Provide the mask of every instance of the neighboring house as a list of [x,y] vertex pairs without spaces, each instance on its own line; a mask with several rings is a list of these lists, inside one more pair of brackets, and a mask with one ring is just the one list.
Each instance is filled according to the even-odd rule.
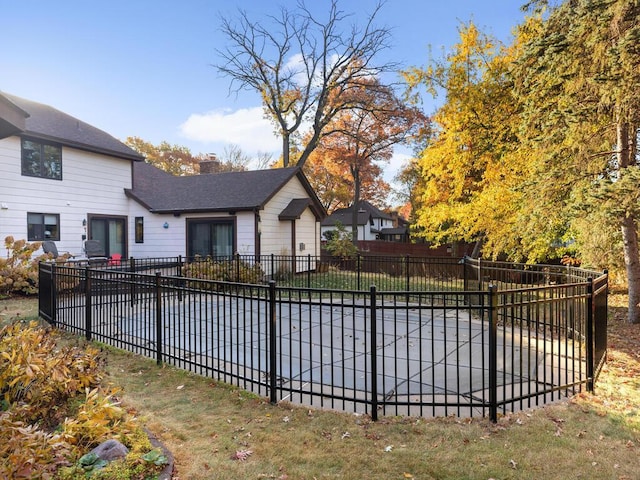
[[144,244],[137,244],[136,249],[144,256],[175,254],[176,249],[189,257],[230,255],[237,253],[244,255],[320,255],[320,222],[325,212],[300,168],[290,168],[184,176],[173,176],[146,163],[134,164],[134,187],[126,190],[127,196],[135,201],[130,210],[135,222],[144,222]]
[[84,239],[98,239],[105,248],[106,254],[139,257],[250,254],[320,255],[320,221],[325,212],[301,170],[293,168],[180,177],[172,176],[144,162],[144,158],[110,135],[54,108],[0,92],[0,241],[9,235],[34,241],[54,240],[59,250],[82,256]]
[[59,250],[81,255],[83,250],[83,240],[87,237],[100,240],[109,254],[129,255],[128,220],[130,202],[124,194],[124,189],[132,187],[132,164],[143,162],[143,157],[110,135],[52,107],[0,92],[0,241],[10,234],[15,238],[33,241],[54,240]]
[[[408,230],[406,226],[398,226],[391,215],[385,213],[380,210],[367,201],[359,201],[357,215],[357,221],[358,241],[372,241],[376,240],[395,241],[408,241]],[[325,233],[331,231],[335,230],[338,223],[342,224],[350,232],[353,219],[353,206],[349,207],[335,210],[332,214],[326,217],[321,223],[321,228],[322,238],[326,239]]]

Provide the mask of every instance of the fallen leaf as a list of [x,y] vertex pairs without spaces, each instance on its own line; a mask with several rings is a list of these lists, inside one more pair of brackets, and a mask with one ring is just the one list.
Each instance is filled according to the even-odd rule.
[[343,433],[341,437],[343,439],[352,437],[351,436],[351,434],[347,431]]
[[233,460],[245,461],[248,457],[252,455],[253,452],[250,450],[239,450],[229,457]]
[[389,445],[384,448],[384,452],[391,452],[393,449],[393,445]]
[[414,478],[414,476],[410,473],[404,472],[403,474],[404,478]]
[[184,385],[180,385],[175,389],[180,390],[184,388]]
[[516,462],[512,459],[509,461],[511,468],[516,469],[517,469],[517,462]]

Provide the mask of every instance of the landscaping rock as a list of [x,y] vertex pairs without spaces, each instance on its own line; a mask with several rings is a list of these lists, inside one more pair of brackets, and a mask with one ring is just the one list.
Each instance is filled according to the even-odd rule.
[[107,462],[111,462],[118,459],[123,458],[127,455],[129,451],[127,447],[117,440],[112,439],[104,442],[93,449],[90,453],[95,454],[99,458]]

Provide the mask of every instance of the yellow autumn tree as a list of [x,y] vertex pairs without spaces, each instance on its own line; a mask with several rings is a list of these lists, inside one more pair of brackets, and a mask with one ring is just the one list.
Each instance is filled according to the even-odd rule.
[[414,167],[419,171],[414,193],[414,229],[416,234],[435,244],[454,241],[482,242],[484,256],[495,256],[506,252],[513,258],[522,258],[527,256],[517,230],[517,217],[522,201],[520,186],[524,178],[523,172],[526,168],[525,153],[518,149],[517,131],[518,101],[513,96],[509,70],[515,47],[506,47],[479,31],[473,23],[460,27],[460,41],[444,59],[433,62],[425,68],[412,68],[403,74],[413,89],[423,87],[434,96],[444,93],[445,97],[443,104],[433,115],[433,132],[429,145],[418,155]]

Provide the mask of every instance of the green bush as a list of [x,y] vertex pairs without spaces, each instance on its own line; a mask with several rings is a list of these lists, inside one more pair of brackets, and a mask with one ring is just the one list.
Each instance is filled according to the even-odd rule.
[[344,225],[337,221],[335,225],[336,230],[329,231],[324,234],[327,239],[325,246],[325,248],[329,254],[335,257],[339,257],[345,259],[354,257],[359,252],[356,246],[353,242],[353,235],[351,231],[347,231]]
[[0,258],[0,297],[15,294],[24,294],[31,295],[37,293],[38,285],[38,263],[43,260],[50,259],[52,255],[46,254],[33,258],[34,253],[41,248],[41,242],[37,242],[29,243],[24,240],[16,240],[11,236],[5,237],[6,258]]

